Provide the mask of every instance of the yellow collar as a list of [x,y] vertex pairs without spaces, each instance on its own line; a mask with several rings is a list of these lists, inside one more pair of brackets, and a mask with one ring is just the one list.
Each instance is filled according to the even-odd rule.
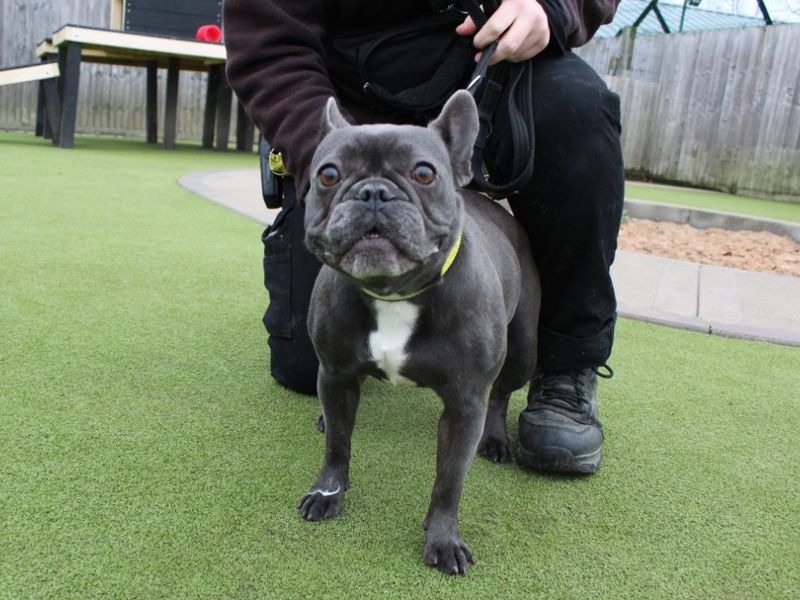
[[431,283],[425,286],[419,290],[405,295],[396,294],[386,295],[381,295],[364,288],[361,290],[366,294],[371,297],[379,300],[392,302],[393,301],[404,301],[415,297],[421,294],[440,282],[446,273],[450,268],[454,262],[461,246],[463,232],[459,232],[455,242],[442,266],[438,277]]

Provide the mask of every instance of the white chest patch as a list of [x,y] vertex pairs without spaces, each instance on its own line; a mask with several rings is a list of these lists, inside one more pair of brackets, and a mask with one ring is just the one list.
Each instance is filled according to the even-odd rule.
[[389,381],[394,384],[403,383],[414,383],[399,374],[407,357],[405,350],[406,346],[414,331],[420,310],[418,306],[407,301],[389,302],[375,300],[374,304],[378,328],[369,335],[369,347],[372,358],[380,369],[385,373]]

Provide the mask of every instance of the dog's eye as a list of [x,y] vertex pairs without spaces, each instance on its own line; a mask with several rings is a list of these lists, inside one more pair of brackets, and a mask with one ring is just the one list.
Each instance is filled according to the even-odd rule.
[[414,169],[412,176],[416,182],[422,185],[430,185],[434,181],[436,173],[432,166],[426,163],[418,163]]
[[340,175],[338,169],[331,165],[327,165],[320,170],[318,174],[319,180],[322,185],[326,187],[330,187],[336,184],[340,181]]

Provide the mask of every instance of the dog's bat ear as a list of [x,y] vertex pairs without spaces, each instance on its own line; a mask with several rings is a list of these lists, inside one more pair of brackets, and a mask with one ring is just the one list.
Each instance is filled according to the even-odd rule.
[[474,145],[478,134],[479,124],[477,107],[471,94],[465,90],[459,90],[447,101],[438,117],[428,127],[439,134],[450,154],[456,186],[465,186],[472,178],[472,168],[471,163]]
[[323,111],[321,131],[321,137],[325,137],[332,130],[344,127],[351,126],[340,111],[336,100],[332,95],[328,100]]

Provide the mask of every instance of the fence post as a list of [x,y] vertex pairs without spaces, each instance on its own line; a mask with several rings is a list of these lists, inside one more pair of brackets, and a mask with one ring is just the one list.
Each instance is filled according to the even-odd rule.
[[620,54],[612,58],[610,67],[611,75],[618,76],[626,71],[630,71],[634,53],[636,33],[636,27],[629,26],[622,29],[618,36],[622,38],[622,42],[620,46]]

